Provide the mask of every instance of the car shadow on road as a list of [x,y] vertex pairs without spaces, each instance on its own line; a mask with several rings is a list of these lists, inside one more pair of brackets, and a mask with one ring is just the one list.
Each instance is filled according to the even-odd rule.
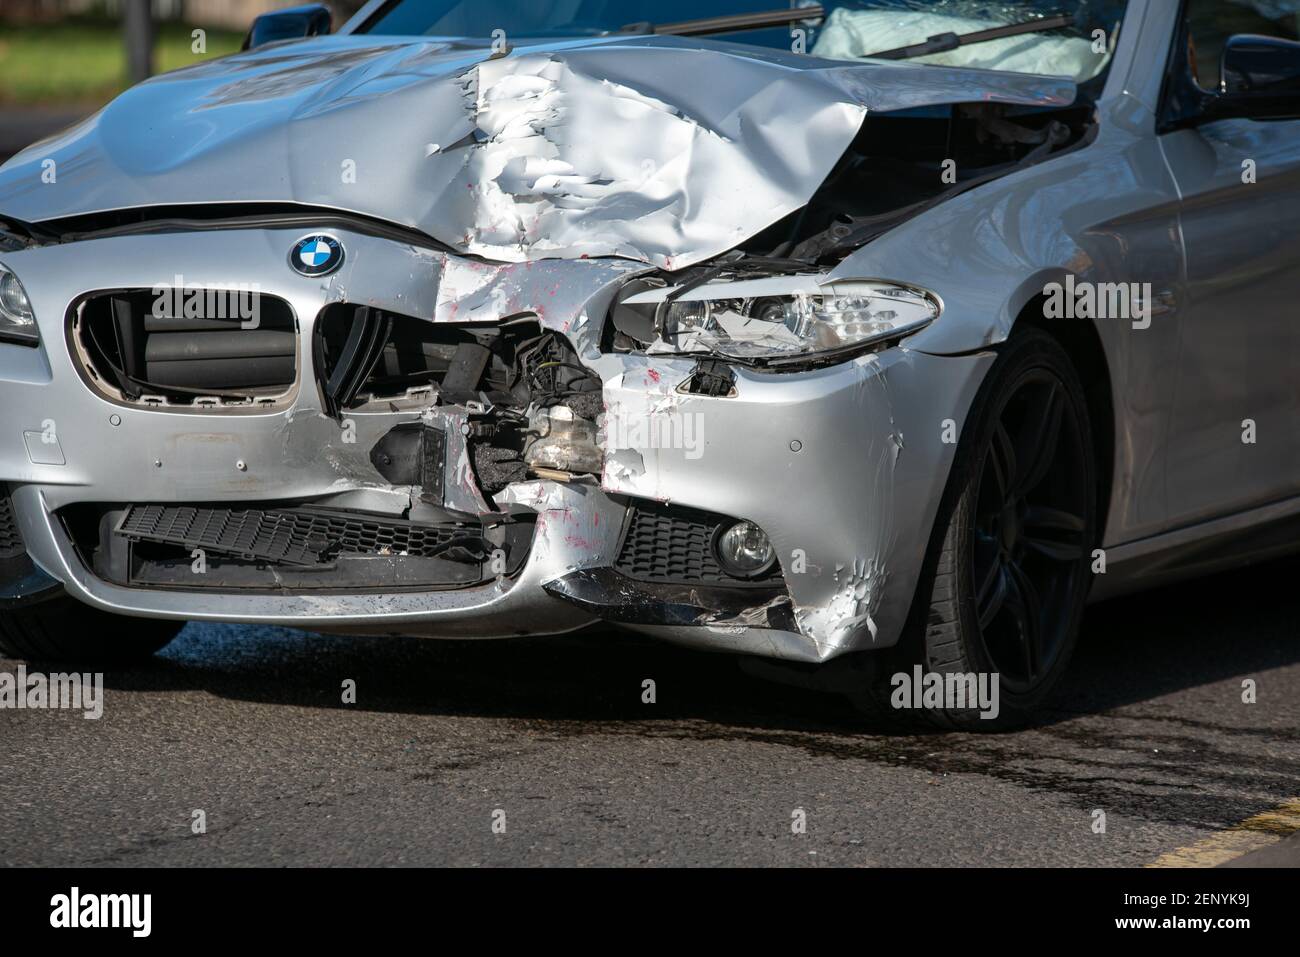
[[[602,627],[556,638],[468,641],[319,635],[278,628],[191,624],[165,653],[150,664],[105,676],[109,687],[126,690],[199,689],[229,698],[295,706],[425,714],[486,716],[547,722],[599,723],[686,720],[738,727],[847,732],[928,733],[865,718],[839,696],[772,683],[742,672],[735,657],[691,651]],[[1300,570],[1298,557],[1102,603],[1089,609],[1078,650],[1061,694],[1042,720],[1045,725],[1151,700],[1182,689],[1241,679],[1300,662],[1297,626],[1300,598],[1291,586]],[[342,704],[342,685],[355,680],[358,692],[355,705]],[[646,681],[654,681],[654,705],[645,703]]]

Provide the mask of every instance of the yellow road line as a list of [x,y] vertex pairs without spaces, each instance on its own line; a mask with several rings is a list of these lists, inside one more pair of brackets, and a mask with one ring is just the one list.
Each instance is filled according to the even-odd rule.
[[1187,847],[1166,853],[1146,866],[1156,868],[1187,867],[1214,867],[1241,856],[1277,843],[1293,833],[1300,832],[1300,797],[1286,802],[1276,808],[1254,816]]

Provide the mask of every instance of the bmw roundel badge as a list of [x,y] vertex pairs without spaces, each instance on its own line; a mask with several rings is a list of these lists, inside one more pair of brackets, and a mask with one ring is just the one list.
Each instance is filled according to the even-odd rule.
[[333,236],[322,234],[313,234],[299,240],[293,247],[289,257],[290,266],[300,274],[311,277],[324,276],[336,270],[343,263],[344,251],[342,244]]

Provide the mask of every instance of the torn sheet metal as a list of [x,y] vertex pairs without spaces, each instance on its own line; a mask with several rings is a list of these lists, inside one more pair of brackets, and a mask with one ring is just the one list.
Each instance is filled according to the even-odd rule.
[[573,571],[544,583],[547,592],[570,602],[602,620],[621,624],[677,627],[690,632],[740,636],[751,630],[786,631],[792,628],[789,611],[790,601],[783,588],[737,591],[711,589],[694,585],[672,585],[641,582],[627,578],[610,568],[586,568]]
[[[334,230],[348,251],[340,269],[319,282],[327,304],[346,302],[447,323],[498,323],[531,315],[544,327],[565,334],[580,355],[596,356],[603,320],[621,281],[651,267],[624,260],[553,260],[519,263],[497,263],[471,259],[342,230]],[[298,235],[293,230],[276,233],[286,238]]]
[[[752,96],[727,115],[707,116],[678,89],[650,95],[651,76],[637,74],[619,83],[581,55],[521,55],[480,64],[468,77],[467,99],[475,140],[462,149],[464,166],[434,208],[435,219],[465,225],[464,234],[452,240],[458,248],[491,258],[514,261],[538,257],[620,256],[676,269],[729,249],[806,202],[848,144],[866,114],[862,105],[836,101],[826,90],[795,76],[749,89]],[[672,68],[661,53],[653,86],[661,86]],[[789,135],[797,122],[801,136]],[[712,80],[726,86],[726,76]]]
[[541,326],[564,334],[578,353],[586,358],[599,354],[598,343],[607,308],[617,290],[619,281],[645,268],[625,261],[556,261],[514,264],[483,263],[445,255],[433,317],[435,321],[456,322],[498,321],[533,314]]
[[425,427],[435,429],[442,433],[445,444],[444,479],[440,504],[453,510],[473,514],[484,514],[493,510],[484,499],[476,479],[466,436],[468,432],[468,414],[462,407],[430,408],[422,414],[421,420]]
[[524,507],[538,514],[530,565],[541,570],[543,581],[551,581],[578,570],[611,565],[615,559],[625,506],[612,500],[594,484],[536,480],[514,484],[495,498],[503,509],[512,506]]
[[[360,213],[419,230],[456,250],[505,261],[616,256],[669,268],[685,267],[725,252],[806,203],[857,133],[866,113],[962,101],[1063,107],[1073,101],[1076,86],[1066,79],[902,63],[853,63],[735,46],[698,38],[628,37],[566,41],[491,60],[483,47],[429,40],[338,36],[252,51],[157,77],[131,89],[69,132],[20,153],[0,170],[0,204],[11,217],[37,222],[112,209],[220,203],[296,203]],[[59,172],[58,189],[46,189],[41,176],[49,159]]]

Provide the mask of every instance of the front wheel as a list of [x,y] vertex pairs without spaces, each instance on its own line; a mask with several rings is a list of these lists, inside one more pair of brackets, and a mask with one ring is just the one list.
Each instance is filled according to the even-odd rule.
[[31,661],[56,663],[121,665],[139,661],[159,651],[171,641],[186,623],[181,621],[132,618],[110,614],[67,597],[60,597],[36,605],[8,612],[0,612],[0,655]]
[[[986,731],[1023,725],[1057,686],[1073,652],[1091,580],[1091,551],[1098,539],[1096,460],[1084,391],[1066,353],[1051,336],[1030,327],[1005,343],[971,410],[940,510],[915,605],[911,633],[889,658],[889,672],[920,663],[924,673],[972,675],[998,691],[996,714],[987,700],[975,705],[945,696],[940,707],[926,706],[923,714],[942,726]],[[890,692],[877,683],[874,697]]]

